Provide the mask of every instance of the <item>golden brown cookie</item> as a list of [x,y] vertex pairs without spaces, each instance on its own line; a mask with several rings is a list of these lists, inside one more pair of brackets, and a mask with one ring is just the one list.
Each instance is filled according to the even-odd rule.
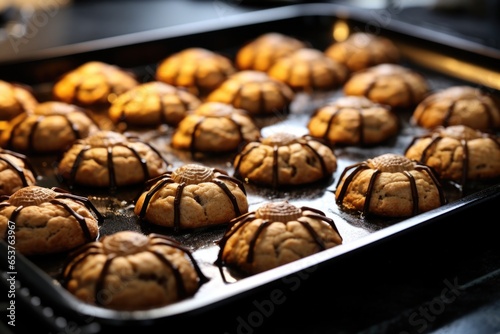
[[201,102],[198,97],[186,91],[165,83],[156,81],[145,83],[135,87],[120,95],[114,100],[109,109],[109,116],[115,124],[122,122],[132,126],[157,126],[163,124],[175,126],[184,118],[189,111],[198,107]]
[[231,61],[226,57],[222,55],[203,48],[188,48],[169,56],[161,61],[156,71],[156,79],[177,87],[183,87],[192,93],[198,96],[204,96],[219,86],[229,76],[236,71]]
[[145,310],[161,307],[192,297],[207,280],[201,271],[191,252],[176,241],[165,236],[157,234],[144,235],[140,233],[131,231],[120,231],[83,246],[71,254],[64,266],[62,283],[65,288],[83,302],[110,309],[126,311]]
[[369,215],[387,217],[407,217],[431,210],[445,204],[446,200],[437,174],[429,167],[409,159],[402,155],[388,153],[352,165],[345,168],[340,177],[335,192],[336,202],[342,210],[361,212],[365,216]]
[[0,149],[0,195],[11,195],[22,187],[31,186],[36,184],[36,174],[27,156],[16,152]]
[[142,141],[138,138],[111,131],[99,131],[91,136],[77,141],[65,152],[58,164],[58,174],[71,186],[76,185],[96,187],[107,187],[112,188],[140,184],[167,171],[168,164],[159,152],[150,144]]
[[54,84],[53,91],[53,96],[57,100],[86,107],[99,108],[107,108],[112,101],[119,95],[139,84],[135,76],[130,72],[117,66],[97,61],[90,61],[65,74]]
[[14,243],[15,249],[24,255],[40,255],[57,253],[69,251],[84,244],[94,240],[98,237],[99,225],[104,219],[86,197],[77,196],[57,188],[50,189],[37,186],[27,186],[18,190],[10,196],[5,196],[0,204],[0,233],[9,244]]
[[19,115],[10,121],[6,129],[1,135],[1,146],[14,151],[45,154],[62,152],[77,140],[88,136],[100,130],[99,127],[87,110],[75,105],[54,101],[50,101],[38,104],[32,112]]
[[236,151],[242,145],[248,142],[256,140],[260,137],[260,129],[254,124],[253,120],[247,112],[241,109],[237,109],[233,105],[217,102],[206,102],[200,106],[181,121],[172,136],[171,146],[175,148],[186,150],[190,150],[193,154],[197,152],[210,153],[224,153]]
[[373,66],[385,63],[398,63],[401,58],[400,52],[396,45],[388,38],[369,33],[355,32],[346,39],[332,44],[324,51],[326,56],[336,61],[345,65],[352,72],[364,69]]
[[325,216],[324,212],[308,207],[298,207],[285,201],[286,202],[272,202],[261,205],[256,211],[245,214],[232,220],[219,243],[220,249],[217,261],[219,265],[228,267],[247,275],[260,273],[342,244],[342,239],[332,219]]
[[174,228],[174,230],[196,228],[227,223],[232,219],[248,211],[248,204],[245,190],[243,184],[238,180],[230,176],[224,171],[196,164],[187,164],[151,180],[147,183],[145,189],[136,202],[134,212],[139,218],[152,224]]
[[301,48],[277,60],[274,64],[268,71],[269,76],[283,82],[296,91],[303,91],[308,92],[332,90],[341,86],[347,80],[348,70],[344,65],[329,58],[322,52],[318,50],[310,48]]
[[350,145],[375,145],[383,142],[397,135],[399,131],[399,119],[390,106],[376,103],[362,96],[345,96],[337,99],[315,110],[310,119],[307,126],[311,136],[325,140],[331,144]]
[[235,60],[236,66],[241,70],[254,70],[266,72],[274,64],[276,60],[298,49],[306,47],[305,43],[293,37],[275,32],[271,32],[263,34],[246,44],[238,50]]
[[337,167],[337,160],[333,150],[318,140],[308,136],[299,137],[292,134],[279,132],[257,141],[248,143],[234,159],[235,176],[245,181],[261,185],[277,188],[282,186],[303,185],[330,178]]
[[0,121],[7,121],[22,113],[30,112],[34,109],[38,102],[32,92],[25,86],[0,80]]
[[433,168],[440,175],[441,179],[459,182],[464,186],[467,181],[474,180],[486,180],[500,177],[500,139],[496,136],[489,134],[461,125],[456,125],[447,127],[439,127],[428,133],[421,136],[415,137],[407,148],[405,154],[408,158],[416,160]]
[[379,64],[353,73],[344,86],[344,91],[345,95],[364,96],[375,102],[389,105],[395,108],[410,108],[415,106],[423,100],[429,92],[429,88],[425,79],[417,72],[411,69],[395,64]]
[[500,107],[492,97],[480,89],[468,86],[453,86],[436,92],[430,95],[420,102],[415,109],[411,120],[414,124],[430,129],[440,126],[463,125],[476,129],[485,131],[500,128]]
[[289,86],[282,82],[272,78],[264,72],[249,70],[238,72],[231,76],[207,97],[207,101],[231,104],[237,108],[243,109],[247,111],[252,115],[267,115],[279,113],[281,114],[288,112],[291,103],[294,97],[294,92]]

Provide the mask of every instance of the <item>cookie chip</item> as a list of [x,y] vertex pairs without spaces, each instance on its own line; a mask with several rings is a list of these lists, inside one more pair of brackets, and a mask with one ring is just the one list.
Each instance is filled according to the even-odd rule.
[[212,102],[220,102],[230,104],[237,108],[243,109],[247,111],[252,115],[267,115],[279,113],[288,113],[290,105],[294,97],[294,92],[289,86],[282,82],[272,78],[267,74],[263,72],[250,70],[241,71],[231,76],[207,97],[207,101]]
[[337,167],[337,160],[333,150],[316,139],[309,136],[298,137],[287,133],[275,133],[258,141],[248,143],[234,159],[235,176],[245,181],[261,185],[277,188],[282,186],[303,185],[330,178]]
[[230,176],[224,171],[195,164],[187,164],[151,180],[147,184],[145,189],[136,202],[134,212],[141,219],[153,224],[172,228],[176,231],[180,229],[188,229],[228,223],[232,219],[248,211],[248,204],[245,190],[243,184],[238,180]]
[[375,102],[389,105],[394,108],[410,108],[415,106],[423,100],[429,92],[429,88],[427,82],[420,74],[415,71],[396,64],[379,64],[354,73],[353,73],[344,86],[344,91],[345,95],[364,96]]
[[496,129],[500,128],[500,108],[493,98],[479,89],[468,86],[454,86],[435,92],[427,97],[417,105],[412,116],[411,121],[415,124],[422,127],[430,129],[440,126],[463,125],[482,131]]
[[336,201],[340,208],[347,211],[356,211],[361,213],[365,216],[369,215],[387,217],[408,217],[437,208],[446,202],[441,184],[437,175],[430,167],[409,159],[402,155],[387,153],[344,168],[335,191]]
[[236,151],[242,145],[248,142],[256,140],[260,137],[260,131],[248,113],[242,109],[238,109],[229,104],[217,102],[206,102],[200,106],[181,121],[173,134],[171,143],[172,147],[185,150],[190,150],[193,154],[197,152],[214,153],[224,153]]
[[292,53],[277,60],[274,64],[268,71],[269,76],[283,82],[296,91],[303,91],[308,92],[332,90],[341,86],[347,80],[348,70],[344,65],[333,60],[325,56],[323,52],[310,48],[303,48],[297,50]]
[[269,32],[271,33],[266,33],[249,42],[239,49],[236,55],[235,62],[238,69],[243,70],[254,70],[267,72],[276,61],[278,59],[306,46],[305,43],[293,37],[275,32]]
[[196,96],[186,91],[162,82],[148,82],[135,87],[120,95],[113,101],[109,109],[109,116],[115,124],[122,122],[134,126],[157,126],[163,124],[175,126],[185,117],[188,111],[197,108],[201,102]]
[[157,150],[152,146],[136,137],[124,135],[111,131],[99,131],[93,135],[75,142],[63,155],[58,164],[58,174],[71,186],[76,185],[96,187],[106,187],[113,188],[121,186],[136,185],[162,174],[167,170],[168,164]]
[[362,146],[379,144],[397,135],[400,127],[398,116],[393,112],[390,106],[376,103],[362,96],[345,96],[337,99],[315,110],[310,119],[307,126],[311,136],[325,140],[331,144],[348,145],[358,145]]
[[342,243],[342,239],[332,219],[325,216],[324,212],[308,207],[297,207],[287,202],[271,202],[262,205],[257,210],[233,219],[219,243],[220,248],[217,263],[228,267],[247,275],[251,275],[263,272],[339,245]]
[[97,61],[92,61],[86,63],[67,73],[55,83],[52,92],[55,99],[61,101],[86,107],[107,108],[112,101],[119,95],[139,84],[135,76],[130,72],[117,66]]
[[440,176],[444,180],[450,180],[460,182],[463,186],[467,181],[474,180],[486,180],[500,177],[500,139],[496,136],[489,134],[461,125],[455,125],[447,127],[439,127],[428,133],[421,136],[415,137],[407,148],[405,154],[408,158],[416,160],[433,168]]
[[162,235],[152,234],[147,236],[137,232],[129,231],[121,231],[113,234],[104,236],[101,240],[87,244],[72,253],[64,265],[62,283],[65,288],[79,299],[87,303],[110,309],[125,311],[146,310],[165,306],[190,297],[196,293],[201,285],[207,281],[189,250],[182,246],[174,240]]
[[74,195],[59,189],[54,188],[50,189],[37,186],[29,186],[19,189],[0,203],[0,232],[5,240],[9,240],[9,236],[12,236],[11,231],[15,232],[15,249],[25,255],[40,255],[66,252],[96,239],[98,235],[99,225],[104,219],[87,198]]
[[31,186],[36,185],[36,174],[27,156],[12,151],[0,149],[0,195],[11,195],[22,187]]
[[20,114],[32,111],[38,103],[37,100],[30,90],[25,86],[0,80],[0,121],[8,121]]
[[100,130],[99,126],[85,109],[75,105],[54,101],[38,103],[33,112],[19,115],[10,121],[5,131],[2,133],[0,138],[1,146],[14,151],[45,154],[58,153],[64,151],[77,140],[88,136]]
[[171,55],[163,60],[159,65],[156,71],[156,80],[164,82],[179,87],[183,87],[192,93],[198,96],[204,96],[219,86],[229,76],[236,71],[231,61],[226,57],[222,55],[203,48],[189,48]]
[[352,34],[346,39],[342,41],[333,43],[324,51],[325,55],[339,63],[343,64],[352,72],[358,71],[366,68],[385,63],[398,63],[401,58],[400,52],[396,45],[389,39],[384,37],[368,33],[357,32]]

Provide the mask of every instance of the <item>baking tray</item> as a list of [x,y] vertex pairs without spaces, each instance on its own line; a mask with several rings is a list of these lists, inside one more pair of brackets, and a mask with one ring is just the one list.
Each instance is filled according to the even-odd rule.
[[[20,300],[24,299],[35,312],[43,313],[43,307],[33,301],[33,297],[51,305],[58,315],[40,315],[45,321],[54,323],[62,317],[86,324],[80,331],[95,332],[99,329],[90,325],[97,323],[115,326],[142,325],[199,315],[222,304],[226,305],[259,291],[268,290],[277,284],[291,284],[294,275],[320,267],[332,266],[349,255],[354,262],[358,250],[395,238],[423,226],[431,226],[449,215],[485,202],[498,203],[500,198],[500,183],[494,182],[469,184],[463,191],[452,185],[445,184],[448,203],[434,210],[406,219],[366,218],[343,212],[336,206],[333,191],[340,174],[346,166],[388,152],[402,153],[411,139],[422,130],[409,125],[410,111],[401,113],[402,129],[398,137],[385,144],[369,148],[351,147],[335,148],[339,166],[331,180],[309,186],[281,190],[245,185],[251,212],[264,202],[285,199],[298,206],[306,205],[320,210],[333,219],[343,238],[343,244],[286,265],[246,278],[229,277],[230,284],[223,281],[215,262],[218,250],[217,242],[222,236],[225,226],[178,232],[151,226],[140,222],[132,211],[133,200],[142,188],[138,187],[122,188],[110,195],[107,189],[88,189],[76,187],[70,191],[88,197],[106,218],[100,229],[100,236],[126,229],[140,231],[144,233],[157,232],[169,235],[191,249],[203,272],[210,280],[191,298],[163,307],[146,311],[125,312],[105,309],[80,302],[59,285],[58,279],[65,254],[27,258],[17,253],[16,266]],[[500,56],[490,50],[484,52],[478,46],[456,40],[442,40],[439,35],[410,27],[394,19],[375,24],[373,13],[331,4],[308,4],[283,7],[245,14],[225,19],[114,38],[44,51],[0,65],[3,79],[32,85],[38,98],[44,100],[50,99],[50,90],[54,81],[65,72],[87,61],[98,60],[119,65],[135,72],[142,82],[153,80],[156,66],[160,60],[173,53],[192,46],[203,47],[219,52],[233,58],[236,52],[245,42],[269,31],[281,32],[309,42],[312,47],[323,50],[332,43],[333,29],[369,30],[390,38],[401,48],[404,58],[402,64],[420,71],[434,90],[458,84],[473,84],[498,95],[498,73],[494,68]],[[342,95],[341,89],[325,93],[297,95],[287,116],[279,114],[256,120],[264,135],[280,130],[307,133],[306,124],[313,110],[327,100]],[[173,150],[167,145],[172,128],[162,127],[155,130],[136,132],[140,137],[146,139],[162,152],[174,168],[190,161],[224,169],[231,175],[233,155],[219,156],[197,156],[195,160],[189,153]],[[39,176],[39,185],[65,187],[54,175],[54,162],[58,157],[36,156],[30,158]],[[7,245],[1,241],[2,254],[7,254]]]

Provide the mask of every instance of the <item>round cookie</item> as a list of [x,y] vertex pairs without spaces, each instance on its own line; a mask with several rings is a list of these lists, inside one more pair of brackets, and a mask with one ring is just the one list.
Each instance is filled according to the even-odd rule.
[[184,118],[189,111],[199,106],[201,102],[198,97],[186,91],[165,83],[156,81],[145,83],[135,87],[120,95],[113,101],[109,109],[109,116],[115,125],[122,122],[132,126],[157,126],[163,124],[175,126]]
[[8,150],[0,149],[0,195],[11,195],[18,190],[23,187],[36,185],[36,174],[27,156]]
[[174,148],[186,150],[190,150],[192,154],[197,152],[208,153],[226,153],[235,151],[242,145],[248,142],[256,140],[260,137],[260,129],[254,124],[253,120],[247,112],[241,109],[238,109],[229,104],[217,102],[207,102],[201,105],[181,121],[172,136],[171,144]]
[[291,53],[296,50],[306,47],[305,43],[293,37],[275,32],[272,32],[263,34],[246,44],[238,50],[235,59],[235,63],[238,69],[243,70],[253,70],[267,72],[272,65],[276,62],[276,60]]
[[260,273],[342,244],[342,239],[332,219],[325,216],[324,212],[308,207],[297,207],[287,202],[270,202],[262,205],[255,211],[236,218],[231,221],[223,237],[219,242],[220,249],[216,263],[222,266],[226,266],[247,275]]
[[183,87],[192,93],[198,96],[204,96],[219,86],[229,76],[237,71],[231,61],[226,57],[222,55],[203,48],[188,48],[169,56],[161,61],[156,71],[156,80],[170,84],[177,87]]
[[412,123],[425,128],[430,129],[440,126],[463,125],[476,129],[484,131],[500,128],[500,108],[498,104],[490,95],[479,89],[468,86],[454,86],[438,91],[428,96],[416,106],[411,119]]
[[11,231],[15,232],[15,249],[24,255],[44,255],[68,251],[94,240],[98,237],[99,225],[104,219],[86,197],[77,196],[56,188],[49,189],[37,186],[27,186],[18,190],[0,202],[0,233],[7,242],[13,235]]
[[134,212],[140,219],[156,225],[171,227],[176,231],[182,229],[190,229],[227,223],[232,219],[248,211],[248,204],[245,190],[243,184],[238,180],[230,176],[224,171],[195,164],[187,164],[151,180],[147,183],[145,189],[136,201]]
[[140,233],[131,231],[120,231],[83,246],[71,254],[64,266],[62,277],[62,285],[71,293],[83,302],[110,309],[125,311],[147,310],[164,306],[186,299],[194,295],[202,284],[208,281],[201,271],[198,264],[188,249],[182,246],[176,241],[165,236],[157,234],[144,235]]
[[341,86],[347,80],[348,70],[344,65],[329,58],[322,52],[318,50],[310,48],[301,48],[277,60],[274,64],[268,71],[269,76],[283,82],[296,91],[302,91],[311,93],[315,91],[325,91],[335,89]]
[[440,175],[441,179],[459,182],[464,186],[467,181],[476,180],[486,180],[500,177],[500,139],[494,135],[482,132],[463,125],[456,125],[447,127],[439,127],[426,134],[414,138],[405,151],[405,156],[418,161],[431,167]]
[[420,74],[413,70],[396,64],[379,64],[354,73],[351,76],[344,85],[344,95],[364,96],[375,102],[388,105],[394,108],[410,108],[415,106],[423,100],[429,92],[429,88],[427,82]]
[[357,145],[361,146],[370,145],[375,145],[384,142],[398,134],[400,126],[398,116],[393,112],[390,106],[376,103],[362,96],[345,96],[337,99],[317,109],[311,116],[307,126],[311,136],[322,139],[333,145]]
[[119,95],[139,84],[135,76],[130,72],[117,66],[97,61],[91,61],[81,65],[65,74],[54,84],[52,92],[54,99],[68,103],[79,105],[84,107],[100,109],[109,107],[110,103]]
[[272,78],[264,72],[248,70],[238,72],[231,76],[225,81],[207,97],[207,102],[220,102],[230,104],[237,108],[243,109],[247,111],[252,115],[269,115],[279,113],[288,112],[291,103],[294,97],[294,92],[289,86],[282,82]]
[[445,204],[446,200],[438,176],[432,168],[409,159],[402,155],[388,153],[364,161],[345,168],[340,177],[335,191],[336,201],[340,208],[347,211],[356,211],[361,213],[365,216],[371,215],[385,217],[407,217],[431,210]]
[[108,187],[112,189],[121,186],[137,185],[159,175],[167,171],[168,164],[159,152],[151,145],[133,136],[128,136],[112,131],[99,131],[91,136],[77,141],[64,153],[58,164],[58,175],[71,186],[76,185],[96,187]]
[[37,100],[30,90],[26,86],[12,83],[0,80],[0,121],[8,121],[20,114],[32,111],[38,103]]
[[325,55],[337,62],[343,64],[352,72],[358,71],[366,68],[385,63],[399,63],[401,58],[400,51],[390,39],[369,33],[355,32],[346,39],[332,44],[324,51]]
[[1,146],[14,151],[44,154],[50,154],[62,152],[79,139],[84,138],[100,130],[99,126],[85,109],[74,105],[56,101],[49,101],[47,102],[39,103],[32,112],[22,114],[9,121],[7,128],[2,133],[0,138]]
[[235,176],[248,182],[275,188],[286,186],[304,185],[330,178],[337,167],[337,160],[333,150],[318,140],[308,136],[299,137],[292,134],[280,132],[247,144],[243,148],[234,159]]

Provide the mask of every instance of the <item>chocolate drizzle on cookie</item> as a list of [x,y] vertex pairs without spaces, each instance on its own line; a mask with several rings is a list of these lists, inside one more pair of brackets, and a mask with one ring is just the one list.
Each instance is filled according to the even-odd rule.
[[228,176],[226,172],[222,170],[203,166],[195,164],[188,164],[178,168],[171,172],[167,172],[160,176],[150,180],[146,184],[146,188],[144,191],[144,199],[138,211],[136,206],[136,212],[141,220],[147,220],[148,209],[154,196],[167,185],[173,184],[175,188],[174,196],[173,209],[174,218],[173,225],[174,231],[178,231],[182,227],[181,220],[181,201],[183,197],[183,192],[186,186],[191,185],[199,185],[205,183],[212,183],[218,186],[230,201],[236,217],[242,214],[242,212],[235,196],[225,183],[228,182],[235,184],[240,189],[242,193],[246,195],[246,192],[243,183],[238,179]]
[[411,173],[414,171],[426,174],[430,177],[433,185],[439,196],[440,205],[446,204],[446,200],[444,194],[439,178],[433,169],[425,165],[396,154],[389,153],[358,163],[346,167],[340,176],[336,191],[336,202],[339,206],[343,206],[344,199],[354,179],[358,177],[363,171],[371,171],[368,186],[366,191],[363,195],[364,201],[362,212],[365,216],[372,213],[371,202],[374,191],[375,184],[382,173],[400,174],[404,176],[408,181],[411,193],[412,212],[411,216],[420,213],[419,196],[415,176]]
[[[20,179],[23,187],[29,186],[28,180],[25,174],[25,170],[29,170],[32,174],[36,180],[37,174],[27,156],[19,153],[8,150],[0,149],[0,161],[5,162],[10,169],[14,170]],[[21,167],[14,163],[9,157],[10,155],[19,159],[23,162],[24,166],[25,167]]]
[[[312,137],[307,135],[299,137],[294,135],[282,132],[279,132],[262,139],[258,142],[252,142],[246,145],[235,159],[235,163],[234,176],[240,179],[247,179],[241,172],[242,167],[241,167],[245,160],[251,155],[253,151],[258,149],[262,146],[266,146],[272,148],[272,178],[270,184],[273,188],[277,188],[286,184],[280,179],[280,166],[279,162],[280,158],[280,148],[297,144],[301,145],[305,150],[311,152],[315,156],[311,159],[319,161],[322,177],[319,179],[324,179],[331,176],[323,155],[319,153],[316,149],[312,147],[311,142],[317,140]],[[307,163],[313,165],[315,161],[307,161]],[[296,168],[293,165],[292,168]]]
[[47,188],[35,186],[29,186],[20,189],[10,196],[1,196],[0,209],[11,206],[17,207],[13,211],[9,219],[9,220],[15,224],[20,212],[27,207],[34,206],[39,206],[46,202],[61,207],[72,216],[73,216],[80,226],[86,242],[90,242],[93,238],[87,225],[86,218],[78,213],[61,199],[66,199],[71,200],[87,208],[90,212],[96,216],[98,224],[103,222],[104,218],[90,201],[85,197],[74,195],[58,188]]
[[[105,255],[105,260],[95,264],[100,267],[97,278],[90,282],[93,295],[91,302],[99,306],[115,308],[110,305],[114,293],[120,292],[109,286],[108,276],[113,275],[122,275],[121,279],[128,283],[134,280],[156,280],[159,285],[167,289],[166,281],[174,279],[176,295],[171,299],[182,300],[196,292],[189,290],[186,285],[186,277],[184,272],[186,268],[182,269],[176,256],[183,260],[184,255],[189,259],[190,265],[196,274],[197,289],[209,280],[203,273],[189,249],[183,246],[175,240],[163,235],[152,233],[147,236],[140,233],[129,231],[123,231],[110,235],[104,236],[101,240],[86,244],[78,249],[69,256],[65,262],[61,280],[64,287],[68,288],[70,283],[75,277],[75,271],[86,261],[90,261],[97,256]],[[128,277],[126,273],[113,273],[111,268],[116,261],[127,261],[129,256],[136,257],[143,253],[150,253],[161,262],[164,267],[169,269],[154,273],[138,273]],[[177,254],[168,249],[173,247],[181,252]],[[139,262],[136,266],[140,266]]]
[[[255,260],[257,244],[262,242],[264,231],[274,224],[282,224],[286,225],[298,222],[307,232],[320,251],[327,249],[324,238],[320,235],[318,227],[313,227],[308,219],[312,219],[325,222],[334,232],[338,237],[339,244],[343,241],[333,220],[325,215],[322,211],[306,206],[298,207],[285,201],[280,202],[271,202],[264,204],[255,211],[247,213],[231,220],[225,233],[218,243],[220,249],[215,264],[219,267],[223,280],[227,283],[222,267],[227,266],[234,267],[234,264],[230,264],[226,263],[224,252],[227,243],[230,238],[238,233],[242,237],[245,229],[252,230],[252,235],[248,242],[248,246],[244,262],[251,265]],[[255,229],[249,226],[258,221],[258,225]],[[269,254],[265,256],[275,256],[275,254]],[[242,268],[232,268],[238,270],[242,270]],[[249,271],[244,274],[251,274]]]
[[70,188],[76,184],[77,177],[84,160],[86,160],[86,154],[90,151],[102,148],[106,149],[106,168],[108,172],[108,185],[110,189],[115,189],[119,183],[116,176],[115,155],[114,149],[119,147],[126,148],[139,163],[142,171],[143,181],[150,179],[150,174],[147,160],[134,146],[135,143],[141,143],[157,155],[157,157],[167,165],[169,164],[163,157],[160,152],[147,142],[143,142],[137,137],[124,135],[110,131],[101,131],[92,136],[79,140],[74,145],[74,147],[81,146],[80,149],[71,165],[69,173],[65,180]]
[[[453,125],[446,127],[441,126],[426,134],[414,137],[408,146],[405,150],[405,156],[413,146],[418,142],[422,140],[429,139],[428,143],[422,150],[420,155],[416,159],[421,163],[426,165],[430,164],[432,159],[439,160],[435,155],[439,152],[439,144],[445,140],[453,140],[455,143],[453,150],[454,154],[449,154],[451,161],[446,163],[447,166],[457,165],[461,166],[460,178],[453,181],[459,181],[462,190],[470,180],[475,178],[479,179],[481,177],[472,177],[471,172],[475,167],[477,163],[471,161],[471,153],[469,147],[473,141],[481,140],[483,149],[487,147],[486,143],[493,143],[492,147],[496,147],[498,153],[500,150],[500,141],[497,136],[492,134],[473,129],[467,126],[459,125]],[[437,165],[432,167],[441,175],[444,168]],[[490,159],[494,159],[494,155],[481,158],[486,160]],[[458,154],[457,148],[461,148],[461,154]],[[484,166],[485,164],[481,162],[480,165]],[[500,171],[495,174],[500,174]],[[447,149],[450,150],[449,146]]]

